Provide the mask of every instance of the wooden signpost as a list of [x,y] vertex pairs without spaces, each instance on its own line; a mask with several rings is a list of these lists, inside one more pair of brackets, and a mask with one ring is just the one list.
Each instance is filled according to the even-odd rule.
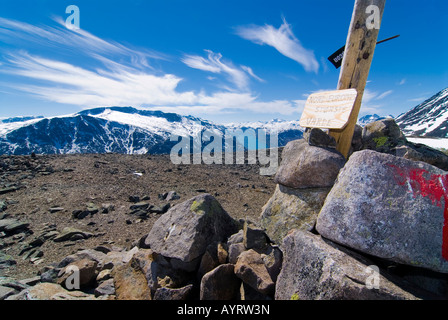
[[[361,105],[362,99],[375,49],[386,0],[356,0],[345,48],[337,89],[341,90],[353,88],[357,90],[358,94],[348,121],[346,126],[342,129],[330,129],[329,134],[336,139],[338,151],[347,157],[349,152],[356,123]],[[377,9],[369,12],[369,8]]]
[[[335,101],[331,102],[331,97],[335,97],[333,92],[320,94],[320,100],[313,95],[310,96],[311,100],[306,106],[300,122],[301,126],[308,127],[317,127],[330,129],[329,134],[335,138],[337,143],[337,149],[347,158],[350,148],[355,127],[358,117],[363,95],[375,49],[386,0],[355,0],[354,8],[342,60],[342,65],[338,83],[337,90],[341,90],[354,89],[357,94],[353,102],[347,98],[347,100]],[[319,105],[318,101],[324,102],[322,96],[328,98],[325,103],[327,107],[333,105],[336,107],[330,111],[326,111],[323,105]],[[335,117],[330,120],[330,116]],[[350,102],[352,104],[349,109]]]

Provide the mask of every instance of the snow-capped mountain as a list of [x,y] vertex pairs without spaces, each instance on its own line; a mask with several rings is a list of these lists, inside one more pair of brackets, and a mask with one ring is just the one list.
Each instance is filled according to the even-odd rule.
[[400,127],[406,136],[432,137],[441,138],[448,138],[448,88],[446,88],[412,109],[408,112],[401,115],[396,119],[397,123]]
[[367,115],[359,118],[357,124],[363,127],[364,126],[372,122],[385,119],[385,117],[382,117],[376,114],[372,114],[374,115]]
[[201,133],[209,132],[223,135],[227,129],[243,129],[247,128],[262,129],[278,133],[280,147],[288,142],[302,137],[303,129],[298,125],[298,121],[291,122],[278,120],[270,122],[247,125],[220,125],[195,117],[155,111],[142,110],[130,107],[110,107],[85,110],[74,114],[55,117],[20,117],[0,120],[0,154],[29,154],[33,152],[43,154],[94,153],[105,153],[110,152],[132,154],[144,154],[149,153],[156,154],[169,153],[171,149],[178,141],[170,141],[170,137],[174,134],[182,137],[193,137]]

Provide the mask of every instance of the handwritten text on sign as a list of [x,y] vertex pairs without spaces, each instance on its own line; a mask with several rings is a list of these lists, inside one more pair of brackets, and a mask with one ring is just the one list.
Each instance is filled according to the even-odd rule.
[[341,90],[322,92],[313,94],[308,97],[305,107],[300,120],[300,125],[303,127],[337,129],[343,129],[347,123],[355,101],[357,96],[357,92],[356,89],[349,89],[345,90]]

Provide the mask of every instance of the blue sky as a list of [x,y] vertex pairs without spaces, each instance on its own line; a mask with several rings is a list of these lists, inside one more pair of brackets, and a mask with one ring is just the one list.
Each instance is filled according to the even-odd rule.
[[[37,115],[52,116],[72,113],[98,106],[132,106],[199,116],[220,123],[280,119],[299,119],[307,96],[313,92],[336,89],[340,69],[335,69],[327,60],[328,56],[345,44],[354,1],[304,0],[253,1],[139,0],[118,1],[114,0],[0,0],[0,117],[23,115]],[[448,86],[448,25],[448,2],[441,0],[411,1],[387,0],[379,40],[399,34],[399,38],[377,46],[360,114],[399,115]],[[74,4],[80,9],[80,30],[66,29],[66,7]]]

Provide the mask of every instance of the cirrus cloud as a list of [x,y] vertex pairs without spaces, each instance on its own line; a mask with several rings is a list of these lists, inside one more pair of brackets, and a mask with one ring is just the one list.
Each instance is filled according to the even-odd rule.
[[[262,81],[249,66],[238,66],[229,61],[223,59],[221,54],[206,50],[207,56],[184,55],[181,60],[185,65],[218,75],[222,73],[236,88],[232,90],[222,90],[210,93],[180,90],[179,85],[184,79],[174,74],[168,74],[151,66],[151,61],[158,60],[173,62],[165,54],[145,49],[130,48],[114,42],[101,39],[84,30],[70,30],[60,25],[63,20],[55,19],[59,26],[36,26],[18,21],[0,18],[0,41],[23,49],[13,50],[6,47],[0,48],[1,73],[11,75],[10,80],[1,82],[0,87],[6,87],[33,95],[45,100],[58,103],[75,105],[85,108],[105,106],[131,106],[179,113],[200,115],[209,114],[249,112],[254,113],[268,113],[275,110],[282,114],[293,114],[299,111],[294,101],[282,100],[262,101],[257,94],[250,91],[249,84],[251,78]],[[39,54],[34,53],[37,45]]]
[[299,40],[292,31],[291,27],[283,17],[283,23],[278,29],[270,25],[260,26],[253,25],[253,26],[238,27],[236,30],[237,35],[245,39],[260,45],[266,45],[274,47],[278,52],[302,65],[306,71],[318,73],[319,68],[319,64],[312,50],[304,48]]

